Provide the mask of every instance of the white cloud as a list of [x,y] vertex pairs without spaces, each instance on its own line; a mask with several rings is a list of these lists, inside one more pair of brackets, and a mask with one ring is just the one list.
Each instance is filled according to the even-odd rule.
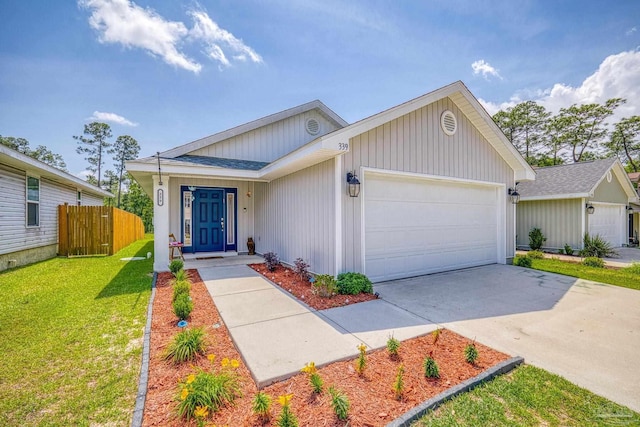
[[482,74],[485,79],[489,81],[489,76],[493,76],[502,79],[502,77],[499,73],[499,71],[484,60],[480,59],[472,63],[471,66],[473,70],[474,75]]
[[138,126],[138,123],[132,122],[124,117],[114,113],[106,112],[94,111],[93,115],[86,120],[88,120],[105,122],[109,122],[132,127]]
[[637,31],[637,27],[633,26],[635,27],[633,27],[628,30],[627,30],[625,34],[628,36],[629,36],[636,32]]
[[144,49],[153,55],[161,57],[166,63],[197,73],[201,70],[202,66],[198,63],[190,59],[178,49],[181,41],[189,33],[183,22],[174,22],[168,21],[149,8],[144,9],[127,0],[79,0],[80,5],[92,10],[89,20],[91,27],[98,31],[100,43],[118,43],[130,48],[134,47]]
[[483,100],[479,100],[488,112],[493,115],[501,109],[507,108],[525,100],[531,99],[543,105],[546,109],[555,114],[562,108],[568,107],[574,104],[599,103],[603,104],[607,100],[613,98],[626,98],[628,102],[618,108],[611,122],[633,115],[640,115],[640,64],[640,51],[628,51],[606,57],[595,72],[586,78],[579,86],[575,87],[558,82],[548,89],[518,93],[512,96],[509,101],[494,103]]
[[189,29],[183,22],[167,20],[150,8],[142,8],[130,0],[78,0],[79,5],[91,11],[89,25],[98,32],[98,38],[101,43],[109,43],[120,44],[128,48],[140,48],[155,56],[159,57],[168,64],[196,73],[201,71],[202,65],[185,54],[182,49],[184,43],[198,41],[205,44],[205,52],[209,58],[227,67],[231,65],[223,48],[232,52],[232,59],[244,62],[248,59],[256,63],[263,62],[262,57],[254,50],[227,30],[221,28],[201,9],[187,12],[193,20],[193,28]]
[[243,41],[237,38],[231,33],[219,27],[217,23],[210,18],[207,13],[201,10],[191,10],[189,13],[195,23],[189,33],[192,38],[203,41],[206,45],[206,52],[210,58],[218,61],[225,66],[231,65],[221,46],[222,45],[226,47],[235,53],[234,59],[244,61],[248,58],[253,62],[258,63],[262,63],[263,61],[260,55],[255,52],[252,48],[244,44]]

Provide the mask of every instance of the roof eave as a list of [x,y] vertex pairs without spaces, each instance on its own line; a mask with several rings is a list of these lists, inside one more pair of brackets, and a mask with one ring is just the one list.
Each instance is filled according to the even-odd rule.
[[0,161],[18,169],[27,171],[36,172],[40,177],[44,177],[56,182],[66,185],[73,186],[85,192],[104,197],[115,197],[112,193],[95,186],[83,180],[68,173],[53,167],[0,144],[0,156],[6,156],[4,161]]
[[569,193],[565,194],[554,194],[550,195],[528,196],[521,196],[519,201],[536,201],[549,200],[572,199],[589,198],[593,196],[593,193]]

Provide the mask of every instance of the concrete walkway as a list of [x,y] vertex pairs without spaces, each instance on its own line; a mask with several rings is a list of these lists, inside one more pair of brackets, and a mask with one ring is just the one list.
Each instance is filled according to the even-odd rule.
[[259,387],[287,378],[299,372],[306,363],[313,361],[319,366],[357,356],[357,346],[363,342],[370,348],[384,347],[388,338],[392,335],[401,340],[425,334],[435,329],[436,325],[397,307],[380,300],[322,311],[316,311],[299,302],[250,268],[245,265],[225,265],[213,267],[199,267],[198,271],[214,301],[236,345]]

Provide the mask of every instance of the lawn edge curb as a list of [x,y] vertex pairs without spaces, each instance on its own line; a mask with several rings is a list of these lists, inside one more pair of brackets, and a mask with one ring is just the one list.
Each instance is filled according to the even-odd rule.
[[150,347],[150,341],[152,317],[153,304],[156,291],[157,272],[153,272],[153,276],[151,290],[151,294],[147,310],[147,320],[144,333],[142,358],[138,388],[136,398],[136,402],[131,423],[131,427],[141,427],[142,425],[145,402],[146,398],[149,375]]
[[436,409],[446,401],[458,395],[471,390],[485,382],[490,380],[498,376],[509,372],[518,366],[524,363],[524,359],[519,356],[509,359],[494,366],[476,376],[465,381],[447,390],[432,398],[425,401],[394,420],[387,424],[386,427],[408,427],[413,422],[425,415],[428,411]]

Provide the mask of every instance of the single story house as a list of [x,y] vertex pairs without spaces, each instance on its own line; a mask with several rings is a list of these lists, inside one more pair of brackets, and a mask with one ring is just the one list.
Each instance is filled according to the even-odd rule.
[[13,267],[31,263],[54,257],[57,255],[58,229],[57,206],[65,203],[83,205],[103,205],[103,199],[114,195],[78,178],[5,146],[0,145],[0,224],[0,271]]
[[185,251],[211,256],[225,252],[247,252],[246,240],[252,236],[258,253],[275,252],[288,264],[301,256],[315,273],[363,272],[376,282],[486,264],[510,262],[515,253],[515,207],[508,196],[516,181],[534,180],[534,172],[463,83],[459,81],[349,125],[318,100],[256,120],[149,157],[127,162],[127,169],[154,200],[155,270],[166,271],[169,259],[168,236],[171,232],[185,244]]
[[521,197],[517,207],[517,247],[527,248],[529,244],[529,231],[534,227],[540,228],[547,239],[543,248],[550,250],[558,250],[567,244],[576,250],[583,249],[583,238],[586,231],[591,235],[600,235],[615,247],[620,247],[629,243],[628,216],[630,204],[638,201],[637,194],[620,161],[615,158],[604,159],[536,169],[536,180],[522,183],[517,187]]

